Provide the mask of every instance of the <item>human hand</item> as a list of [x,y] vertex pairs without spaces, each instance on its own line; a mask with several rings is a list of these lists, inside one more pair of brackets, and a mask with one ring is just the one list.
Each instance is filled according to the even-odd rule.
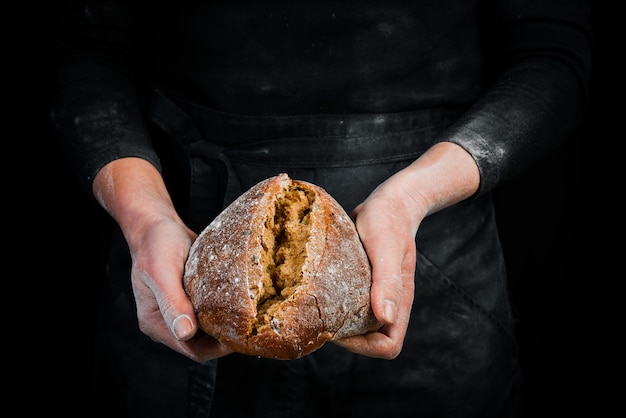
[[140,330],[154,341],[161,343],[198,362],[203,362],[226,355],[232,351],[223,346],[214,338],[198,330],[197,320],[193,308],[182,286],[183,268],[190,246],[197,235],[174,219],[161,219],[147,227],[141,239],[132,252],[132,285],[137,307],[137,314]]
[[163,344],[195,361],[202,362],[226,355],[231,352],[213,338],[198,330],[198,324],[193,307],[183,288],[184,266],[191,246],[197,235],[185,225],[177,213],[161,176],[156,168],[143,159],[129,157],[116,160],[103,167],[94,179],[93,186],[94,196],[120,226],[130,250],[132,261],[131,281],[137,308],[137,315],[140,330],[153,340]]
[[480,173],[472,156],[460,146],[449,142],[441,142],[434,145],[409,166],[392,176],[373,191],[370,196],[353,211],[356,227],[372,265],[371,303],[375,316],[385,324],[377,331],[363,335],[346,338],[335,342],[350,351],[372,357],[394,359],[401,352],[408,325],[415,289],[414,279],[416,256],[415,238],[421,222],[429,215],[472,196],[478,189],[480,182]]
[[416,254],[415,235],[422,216],[416,216],[425,205],[404,192],[406,188],[401,176],[395,176],[383,183],[361,204],[353,212],[357,229],[372,265],[371,305],[375,315],[384,325],[378,331],[339,340],[335,343],[353,352],[371,357],[393,359],[401,352],[408,325],[414,294],[414,278]]

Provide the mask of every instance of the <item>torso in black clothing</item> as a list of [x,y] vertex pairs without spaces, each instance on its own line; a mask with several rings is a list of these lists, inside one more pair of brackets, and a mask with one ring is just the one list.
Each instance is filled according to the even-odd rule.
[[397,7],[396,2],[286,2],[196,2],[188,6],[157,9],[162,16],[151,17],[152,26],[143,32],[155,46],[154,61],[146,61],[167,90],[206,106],[224,111],[245,114],[300,114],[345,112],[349,110],[357,113],[393,112],[452,105],[464,105],[474,100],[483,88],[482,59],[475,1],[417,1],[413,7]]

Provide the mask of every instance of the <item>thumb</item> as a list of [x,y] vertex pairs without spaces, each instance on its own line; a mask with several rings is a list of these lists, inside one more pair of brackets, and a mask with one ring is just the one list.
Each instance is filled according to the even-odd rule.
[[392,324],[396,321],[403,288],[401,269],[402,261],[399,256],[402,252],[389,246],[382,245],[375,250],[373,248],[370,252],[376,256],[371,259],[372,267],[372,281],[371,298],[372,308],[376,317],[383,322],[387,324]]
[[162,298],[159,301],[159,307],[167,326],[176,339],[180,341],[184,341],[193,337],[197,331],[197,327],[193,308],[189,300],[181,287],[175,286],[163,288]]
[[186,314],[180,314],[173,320],[170,326],[170,330],[177,340],[184,341],[190,339],[195,333],[195,327],[190,316]]
[[[182,285],[182,269],[176,263],[169,263],[164,260],[168,257],[162,257],[151,264],[152,272],[143,271],[139,273],[140,281],[146,289],[145,295],[137,294],[140,304],[144,313],[148,315],[145,319],[155,326],[158,322],[158,315],[162,317],[162,323],[178,341],[187,341],[195,335],[197,328],[194,309]],[[157,310],[152,312],[149,301],[150,297],[155,301]],[[154,315],[153,319],[148,318]]]

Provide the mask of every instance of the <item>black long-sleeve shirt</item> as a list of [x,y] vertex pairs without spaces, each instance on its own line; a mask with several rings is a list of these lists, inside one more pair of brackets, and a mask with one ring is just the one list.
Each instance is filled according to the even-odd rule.
[[251,115],[396,112],[444,107],[467,109],[463,115],[440,139],[458,143],[473,155],[481,172],[480,194],[515,175],[564,142],[583,119],[591,61],[591,29],[585,0],[492,0],[445,0],[373,2],[291,1],[134,1],[74,1],[55,18],[51,81],[51,119],[68,160],[88,191],[97,171],[115,158],[134,156],[144,158],[160,168],[159,158],[153,147],[143,118],[147,92],[156,85],[171,94],[220,111]]

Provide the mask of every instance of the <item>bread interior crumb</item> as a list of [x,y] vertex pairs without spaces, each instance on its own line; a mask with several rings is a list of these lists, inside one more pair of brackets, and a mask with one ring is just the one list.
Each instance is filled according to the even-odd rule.
[[263,286],[257,297],[257,322],[253,329],[253,334],[261,327],[268,325],[283,301],[293,294],[302,281],[302,267],[306,258],[306,244],[309,238],[311,222],[310,217],[311,207],[315,197],[314,191],[302,185],[291,184],[277,196],[272,213],[268,214],[262,239],[263,249],[261,262],[265,269],[265,274],[263,278]]

